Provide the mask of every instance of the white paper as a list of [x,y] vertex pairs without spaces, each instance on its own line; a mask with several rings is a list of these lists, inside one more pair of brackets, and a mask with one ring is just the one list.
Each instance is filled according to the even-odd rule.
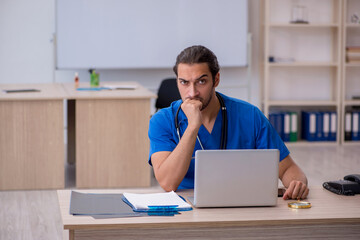
[[135,89],[138,87],[135,85],[105,85],[102,87],[108,88],[112,90],[121,89]]
[[149,206],[174,206],[176,205],[178,209],[189,208],[191,208],[191,205],[187,203],[182,199],[173,191],[169,192],[163,193],[145,194],[125,193],[123,193],[123,194],[126,199],[137,209],[149,209],[148,205]]

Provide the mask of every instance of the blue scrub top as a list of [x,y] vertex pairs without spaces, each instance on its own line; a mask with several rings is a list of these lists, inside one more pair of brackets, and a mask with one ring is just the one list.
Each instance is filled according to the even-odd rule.
[[[268,120],[258,108],[244,101],[226,96],[221,94],[227,109],[228,127],[228,136],[226,149],[279,149],[280,153],[280,161],[289,155],[289,151],[280,137]],[[179,100],[172,103],[170,107],[162,109],[152,116],[150,122],[148,135],[150,139],[150,143],[149,164],[151,165],[151,154],[161,151],[173,151],[179,142],[179,138],[175,126],[175,118],[176,112],[183,101]],[[220,110],[215,121],[214,127],[211,133],[202,125],[199,130],[198,135],[205,150],[208,149],[220,149],[222,121],[222,110]],[[192,157],[191,163],[188,171],[178,189],[189,189],[194,188],[194,180],[195,152],[202,149],[197,140]],[[178,117],[178,121],[180,129],[180,136],[182,136],[187,127],[188,122],[185,114],[180,109]]]

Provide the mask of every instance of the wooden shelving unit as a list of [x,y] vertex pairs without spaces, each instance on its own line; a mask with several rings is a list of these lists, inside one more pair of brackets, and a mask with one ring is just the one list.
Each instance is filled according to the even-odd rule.
[[[264,83],[262,88],[263,104],[263,112],[267,117],[271,111],[281,110],[298,112],[298,132],[299,140],[290,145],[305,145],[309,144],[328,145],[339,144],[341,131],[339,118],[341,114],[341,74],[342,66],[341,62],[342,54],[342,0],[312,0],[296,1],[306,7],[308,16],[308,24],[297,24],[291,23],[291,15],[295,2],[286,0],[263,0],[263,44],[264,50],[262,71]],[[335,142],[306,142],[301,137],[301,110],[314,110],[335,111],[337,115],[337,136]],[[270,57],[276,60],[270,63]]]
[[355,13],[360,14],[360,1],[356,0],[343,0],[342,3],[343,4],[342,9],[343,10],[342,17],[342,55],[341,59],[342,73],[342,90],[341,99],[342,97],[341,106],[341,130],[341,143],[345,145],[360,145],[360,141],[345,141],[345,114],[346,112],[355,108],[360,108],[360,100],[353,99],[354,96],[360,96],[360,63],[348,63],[346,56],[346,47],[360,46],[360,23],[351,23],[351,15]]

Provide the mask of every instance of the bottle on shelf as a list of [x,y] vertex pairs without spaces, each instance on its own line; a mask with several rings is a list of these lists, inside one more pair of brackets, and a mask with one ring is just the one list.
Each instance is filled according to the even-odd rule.
[[78,72],[75,72],[74,82],[75,84],[75,88],[76,90],[79,86],[79,77]]

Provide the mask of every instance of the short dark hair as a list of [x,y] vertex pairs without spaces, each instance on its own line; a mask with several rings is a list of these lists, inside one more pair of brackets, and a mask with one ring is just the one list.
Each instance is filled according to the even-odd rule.
[[212,75],[213,80],[215,80],[215,77],[217,73],[218,73],[220,69],[216,55],[210,50],[207,48],[203,46],[199,45],[194,45],[196,46],[192,46],[185,49],[177,56],[175,65],[173,68],[174,73],[178,76],[178,66],[180,63],[189,64],[203,63],[207,63],[207,64]]

